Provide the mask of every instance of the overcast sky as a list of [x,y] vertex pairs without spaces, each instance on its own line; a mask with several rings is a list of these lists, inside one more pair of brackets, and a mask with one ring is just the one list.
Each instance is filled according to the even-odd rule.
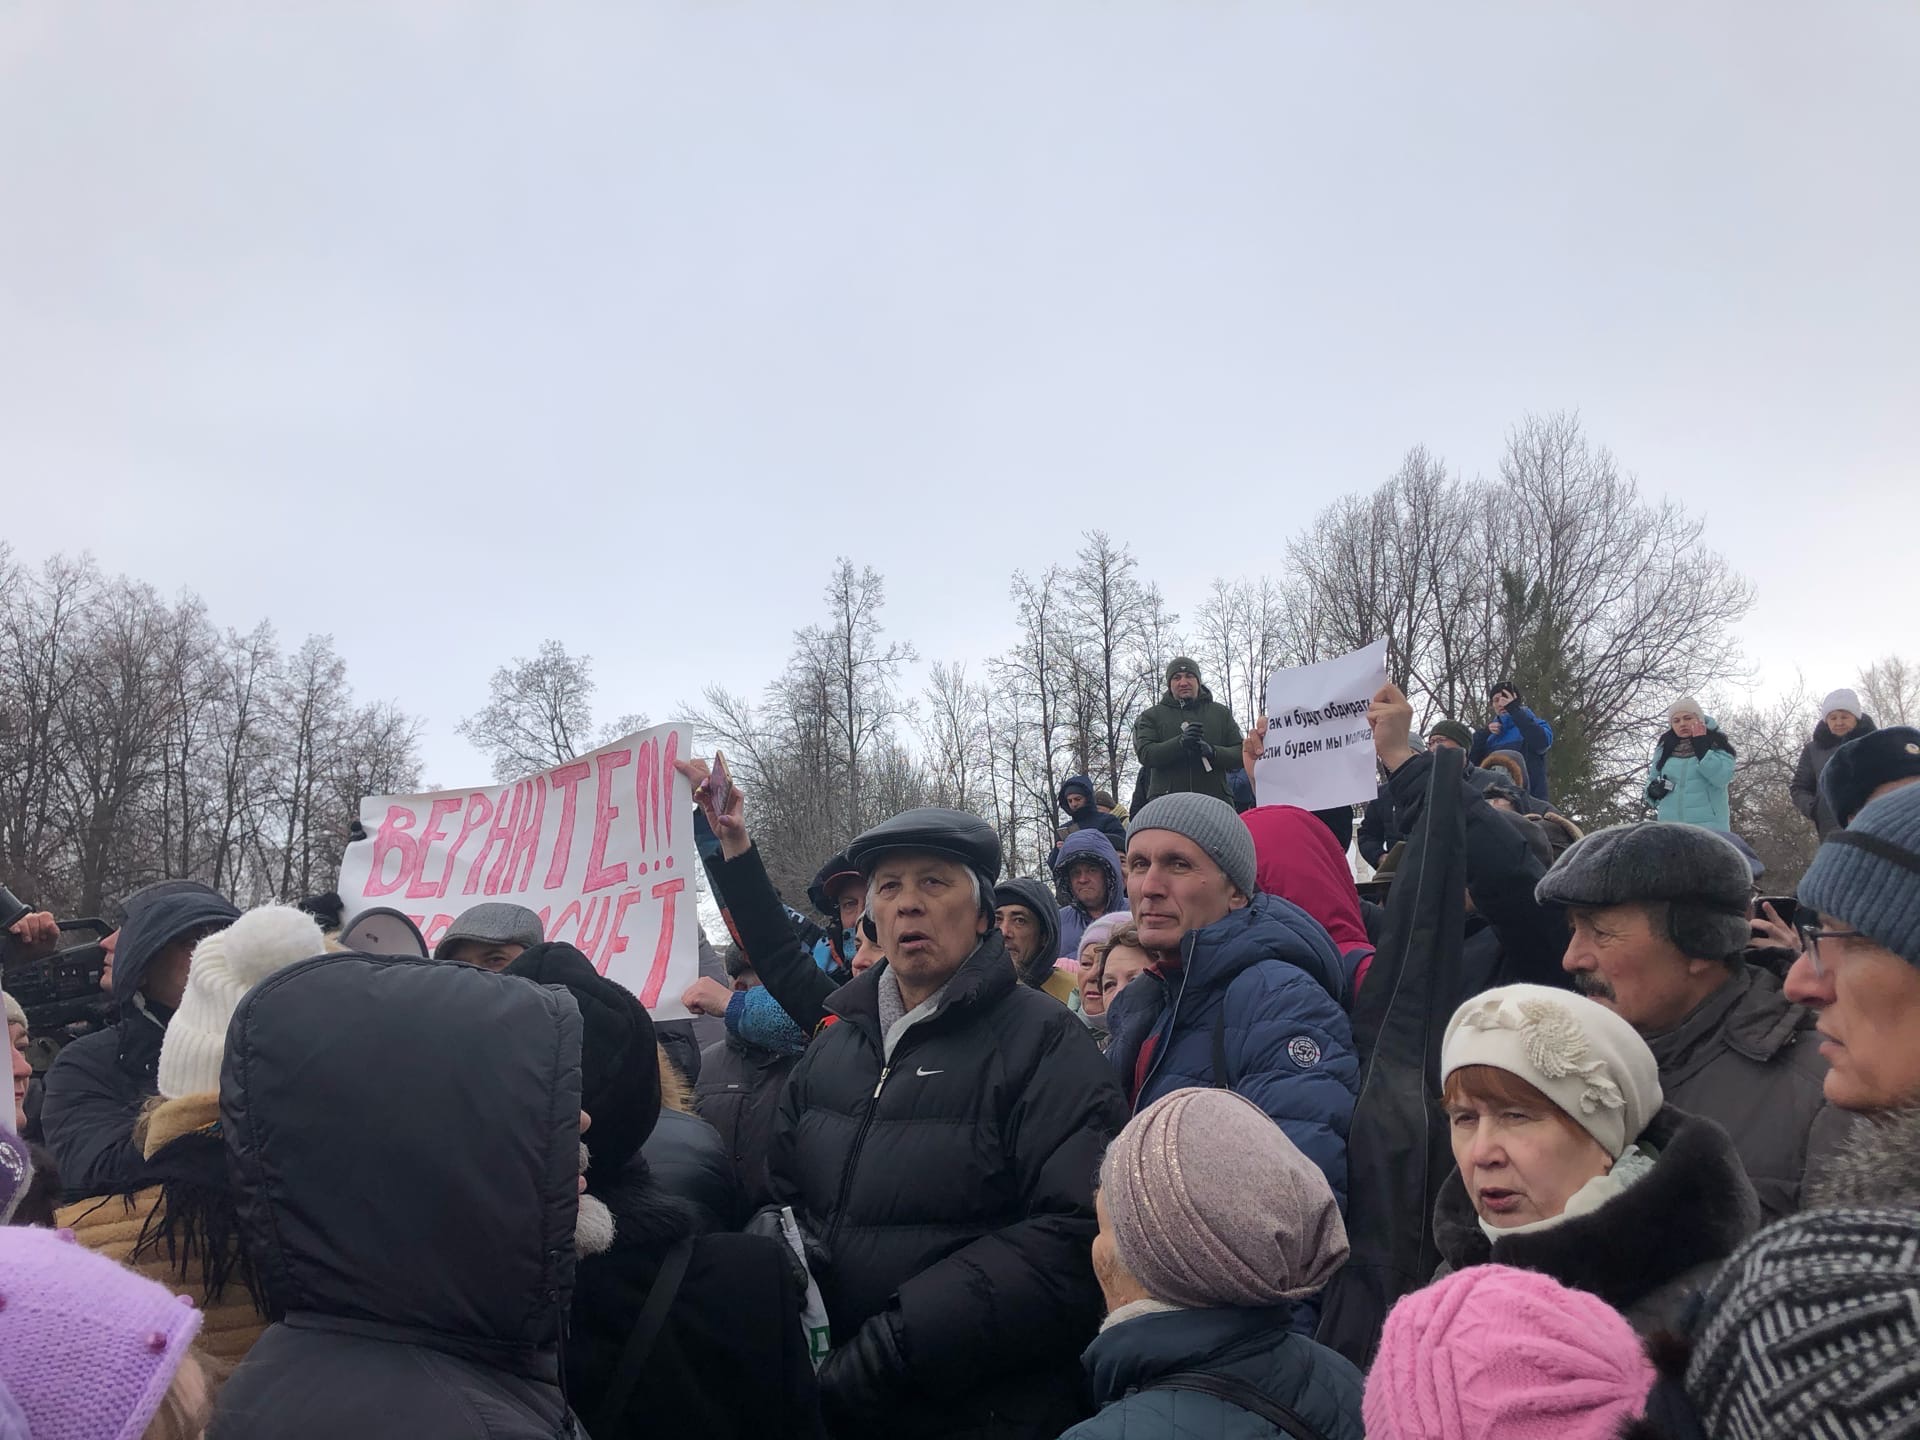
[[1128,542],[1187,614],[1214,577],[1277,568],[1282,538],[1334,496],[1375,485],[1419,442],[1468,475],[1494,473],[1507,425],[1529,410],[1573,408],[1651,492],[1683,498],[1760,595],[1742,637],[1766,684],[1838,685],[1885,651],[1920,652],[1920,5],[1638,4],[956,3],[477,3],[102,6],[46,0],[0,12],[0,533],[25,557],[89,549],[105,567],[202,594],[219,623],[332,634],[362,697],[392,697],[426,718],[427,776],[440,784],[484,782],[487,767],[453,732],[496,665],[552,636],[597,660],[603,713],[667,714],[710,682],[755,691],[776,672],[842,551],[886,574],[889,629],[930,659],[982,660],[1010,640],[1009,572],[1066,558],[1092,523]]

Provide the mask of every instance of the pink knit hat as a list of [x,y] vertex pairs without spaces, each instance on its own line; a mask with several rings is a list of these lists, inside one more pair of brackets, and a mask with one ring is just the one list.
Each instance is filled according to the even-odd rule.
[[1402,1299],[1389,1315],[1365,1393],[1362,1417],[1371,1440],[1615,1440],[1624,1424],[1642,1414],[1656,1375],[1628,1321],[1597,1298],[1534,1272],[1494,1264],[1469,1267]]
[[75,1243],[70,1232],[21,1227],[0,1229],[0,1385],[23,1413],[33,1440],[139,1440],[159,1406],[204,1317],[187,1299]]

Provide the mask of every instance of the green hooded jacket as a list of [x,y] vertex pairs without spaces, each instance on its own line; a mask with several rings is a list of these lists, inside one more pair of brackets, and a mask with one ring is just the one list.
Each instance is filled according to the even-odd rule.
[[[1206,794],[1231,802],[1225,773],[1243,768],[1242,732],[1229,707],[1215,702],[1203,682],[1194,701],[1180,702],[1169,686],[1159,703],[1140,713],[1133,726],[1135,751],[1142,766],[1152,774],[1146,794],[1149,800],[1164,794],[1189,791]],[[1214,747],[1210,771],[1181,742],[1184,725],[1199,723],[1204,739]]]

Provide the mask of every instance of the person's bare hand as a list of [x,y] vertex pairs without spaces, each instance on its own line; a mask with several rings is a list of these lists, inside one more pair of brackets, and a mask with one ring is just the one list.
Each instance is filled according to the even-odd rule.
[[705,788],[711,773],[711,766],[701,758],[675,761],[675,769],[688,779],[693,788],[695,800],[700,806],[720,843],[723,857],[730,860],[745,854],[752,846],[744,816],[744,796],[738,785],[733,786],[731,798],[725,813],[715,813],[710,792]]
[[733,992],[712,978],[702,976],[695,980],[682,995],[682,1003],[692,1014],[724,1018]]
[[1244,770],[1249,786],[1255,788],[1257,797],[1256,765],[1264,752],[1264,742],[1268,729],[1268,718],[1263,714],[1253,728],[1243,737],[1242,752]]
[[50,911],[35,911],[27,914],[10,927],[10,931],[26,954],[35,956],[50,953],[58,947],[60,933],[57,919]]
[[1763,903],[1752,921],[1752,947],[1786,951],[1798,955],[1802,948],[1798,933],[1794,927],[1784,922],[1770,903]]
[[1367,716],[1368,724],[1372,730],[1377,757],[1390,773],[1415,755],[1411,742],[1413,710],[1410,702],[1399,688],[1388,682],[1372,697]]

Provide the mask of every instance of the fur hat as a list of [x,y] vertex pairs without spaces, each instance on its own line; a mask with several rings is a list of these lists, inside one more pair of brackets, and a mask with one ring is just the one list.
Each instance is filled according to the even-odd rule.
[[1656,1061],[1648,1045],[1624,1018],[1590,998],[1555,988],[1522,984],[1496,988],[1469,999],[1456,1010],[1444,1033],[1440,1071],[1442,1086],[1455,1071],[1468,1066],[1488,1065],[1526,1081],[1550,1100],[1616,1159],[1638,1138],[1665,1102]]
[[1840,826],[1849,826],[1876,788],[1897,780],[1920,778],[1920,727],[1894,726],[1855,735],[1833,750],[1819,781],[1821,795]]
[[161,1046],[157,1076],[159,1094],[168,1099],[218,1092],[227,1030],[243,996],[267,976],[290,965],[325,953],[328,945],[315,917],[291,905],[261,906],[243,914],[228,927],[202,939],[195,948],[183,997],[166,1030]]
[[1242,895],[1251,898],[1257,891],[1257,857],[1254,842],[1246,824],[1230,804],[1214,797],[1193,792],[1175,792],[1158,797],[1145,806],[1127,827],[1128,846],[1140,832],[1166,829],[1192,841],[1216,863]]

